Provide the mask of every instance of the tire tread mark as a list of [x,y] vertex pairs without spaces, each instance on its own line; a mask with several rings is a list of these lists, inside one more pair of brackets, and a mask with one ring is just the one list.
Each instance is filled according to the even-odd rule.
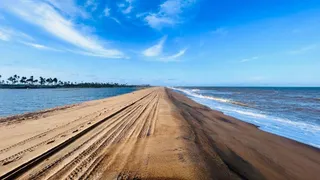
[[153,92],[150,93],[146,95],[134,102],[128,105],[113,113],[109,116],[100,121],[86,129],[67,140],[53,148],[34,158],[29,161],[24,163],[16,168],[8,172],[7,172],[0,177],[0,179],[14,179],[23,173],[30,169],[41,161],[45,160],[47,157],[53,154],[62,149],[77,139],[93,129],[105,121],[111,118],[117,114],[121,112],[129,107],[133,105],[139,101],[147,97],[147,96]]

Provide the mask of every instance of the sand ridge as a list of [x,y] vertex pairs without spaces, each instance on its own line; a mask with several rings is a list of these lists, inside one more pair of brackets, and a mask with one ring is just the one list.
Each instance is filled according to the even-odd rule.
[[[0,150],[0,171],[1,179],[86,179],[113,178],[124,179],[150,177],[158,178],[165,177],[177,178],[182,176],[191,177],[190,173],[181,174],[176,167],[183,166],[179,157],[168,153],[156,152],[160,149],[170,152],[173,147],[179,148],[184,145],[176,139],[167,138],[171,134],[179,134],[170,115],[170,109],[163,98],[165,90],[157,88],[152,88],[117,97],[115,101],[97,101],[87,106],[59,110],[51,116],[24,121],[14,124],[4,125],[0,128],[10,129],[5,134],[1,133],[1,139],[7,141],[5,147]],[[155,135],[156,130],[160,131],[159,136]],[[163,163],[163,168],[157,166]],[[9,140],[12,135],[16,138]],[[157,122],[164,118],[157,126]],[[168,176],[166,172],[173,173]],[[159,168],[163,173],[158,173]],[[162,154],[158,157],[157,153]]]
[[[217,112],[196,103],[179,94],[167,89],[155,87],[141,90],[115,97],[82,103],[75,105],[10,118],[1,120],[0,129],[0,179],[303,179],[309,179],[315,176],[320,163],[320,155],[318,150],[287,139],[263,132],[253,126]],[[286,153],[290,148],[294,148],[294,152]],[[302,176],[304,169],[308,174]],[[274,152],[269,148],[275,148]]]

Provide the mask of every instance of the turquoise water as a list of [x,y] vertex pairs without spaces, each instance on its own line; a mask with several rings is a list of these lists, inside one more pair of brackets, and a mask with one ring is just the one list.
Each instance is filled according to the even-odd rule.
[[82,102],[92,100],[100,99],[114,96],[132,92],[137,88],[65,88],[67,89],[62,88],[60,89],[0,89],[0,117],[13,115],[36,111],[54,107],[59,106],[73,104]]
[[194,87],[190,88],[172,88],[177,91],[181,92],[197,102],[205,105],[213,109],[221,111],[228,115],[235,117],[243,121],[256,125],[262,130],[298,141],[312,146],[320,148],[320,88],[291,88],[269,87],[264,88],[260,87],[252,87],[248,88],[242,87]]

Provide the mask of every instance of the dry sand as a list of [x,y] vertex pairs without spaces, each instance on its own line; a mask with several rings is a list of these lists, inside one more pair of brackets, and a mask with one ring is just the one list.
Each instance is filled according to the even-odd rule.
[[273,179],[307,179],[314,180],[319,179],[318,172],[320,168],[320,151],[315,148],[284,138],[261,131],[254,126],[205,107],[196,103],[182,95],[164,88],[151,88],[141,90],[128,94],[101,100],[92,101],[70,106],[56,108],[40,112],[0,119],[0,179]]

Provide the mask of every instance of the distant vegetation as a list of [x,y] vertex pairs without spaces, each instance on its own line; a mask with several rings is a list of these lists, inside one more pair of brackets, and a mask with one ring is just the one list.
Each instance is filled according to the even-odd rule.
[[63,81],[56,78],[49,78],[41,77],[41,76],[37,79],[33,76],[28,77],[16,75],[10,76],[10,77],[6,79],[1,76],[3,75],[0,75],[0,88],[12,88],[17,89],[22,88],[20,89],[27,88],[92,88],[113,87],[145,87],[150,85],[132,85],[115,83],[111,83],[107,82],[108,83],[88,82],[82,82],[80,83],[67,81]]

